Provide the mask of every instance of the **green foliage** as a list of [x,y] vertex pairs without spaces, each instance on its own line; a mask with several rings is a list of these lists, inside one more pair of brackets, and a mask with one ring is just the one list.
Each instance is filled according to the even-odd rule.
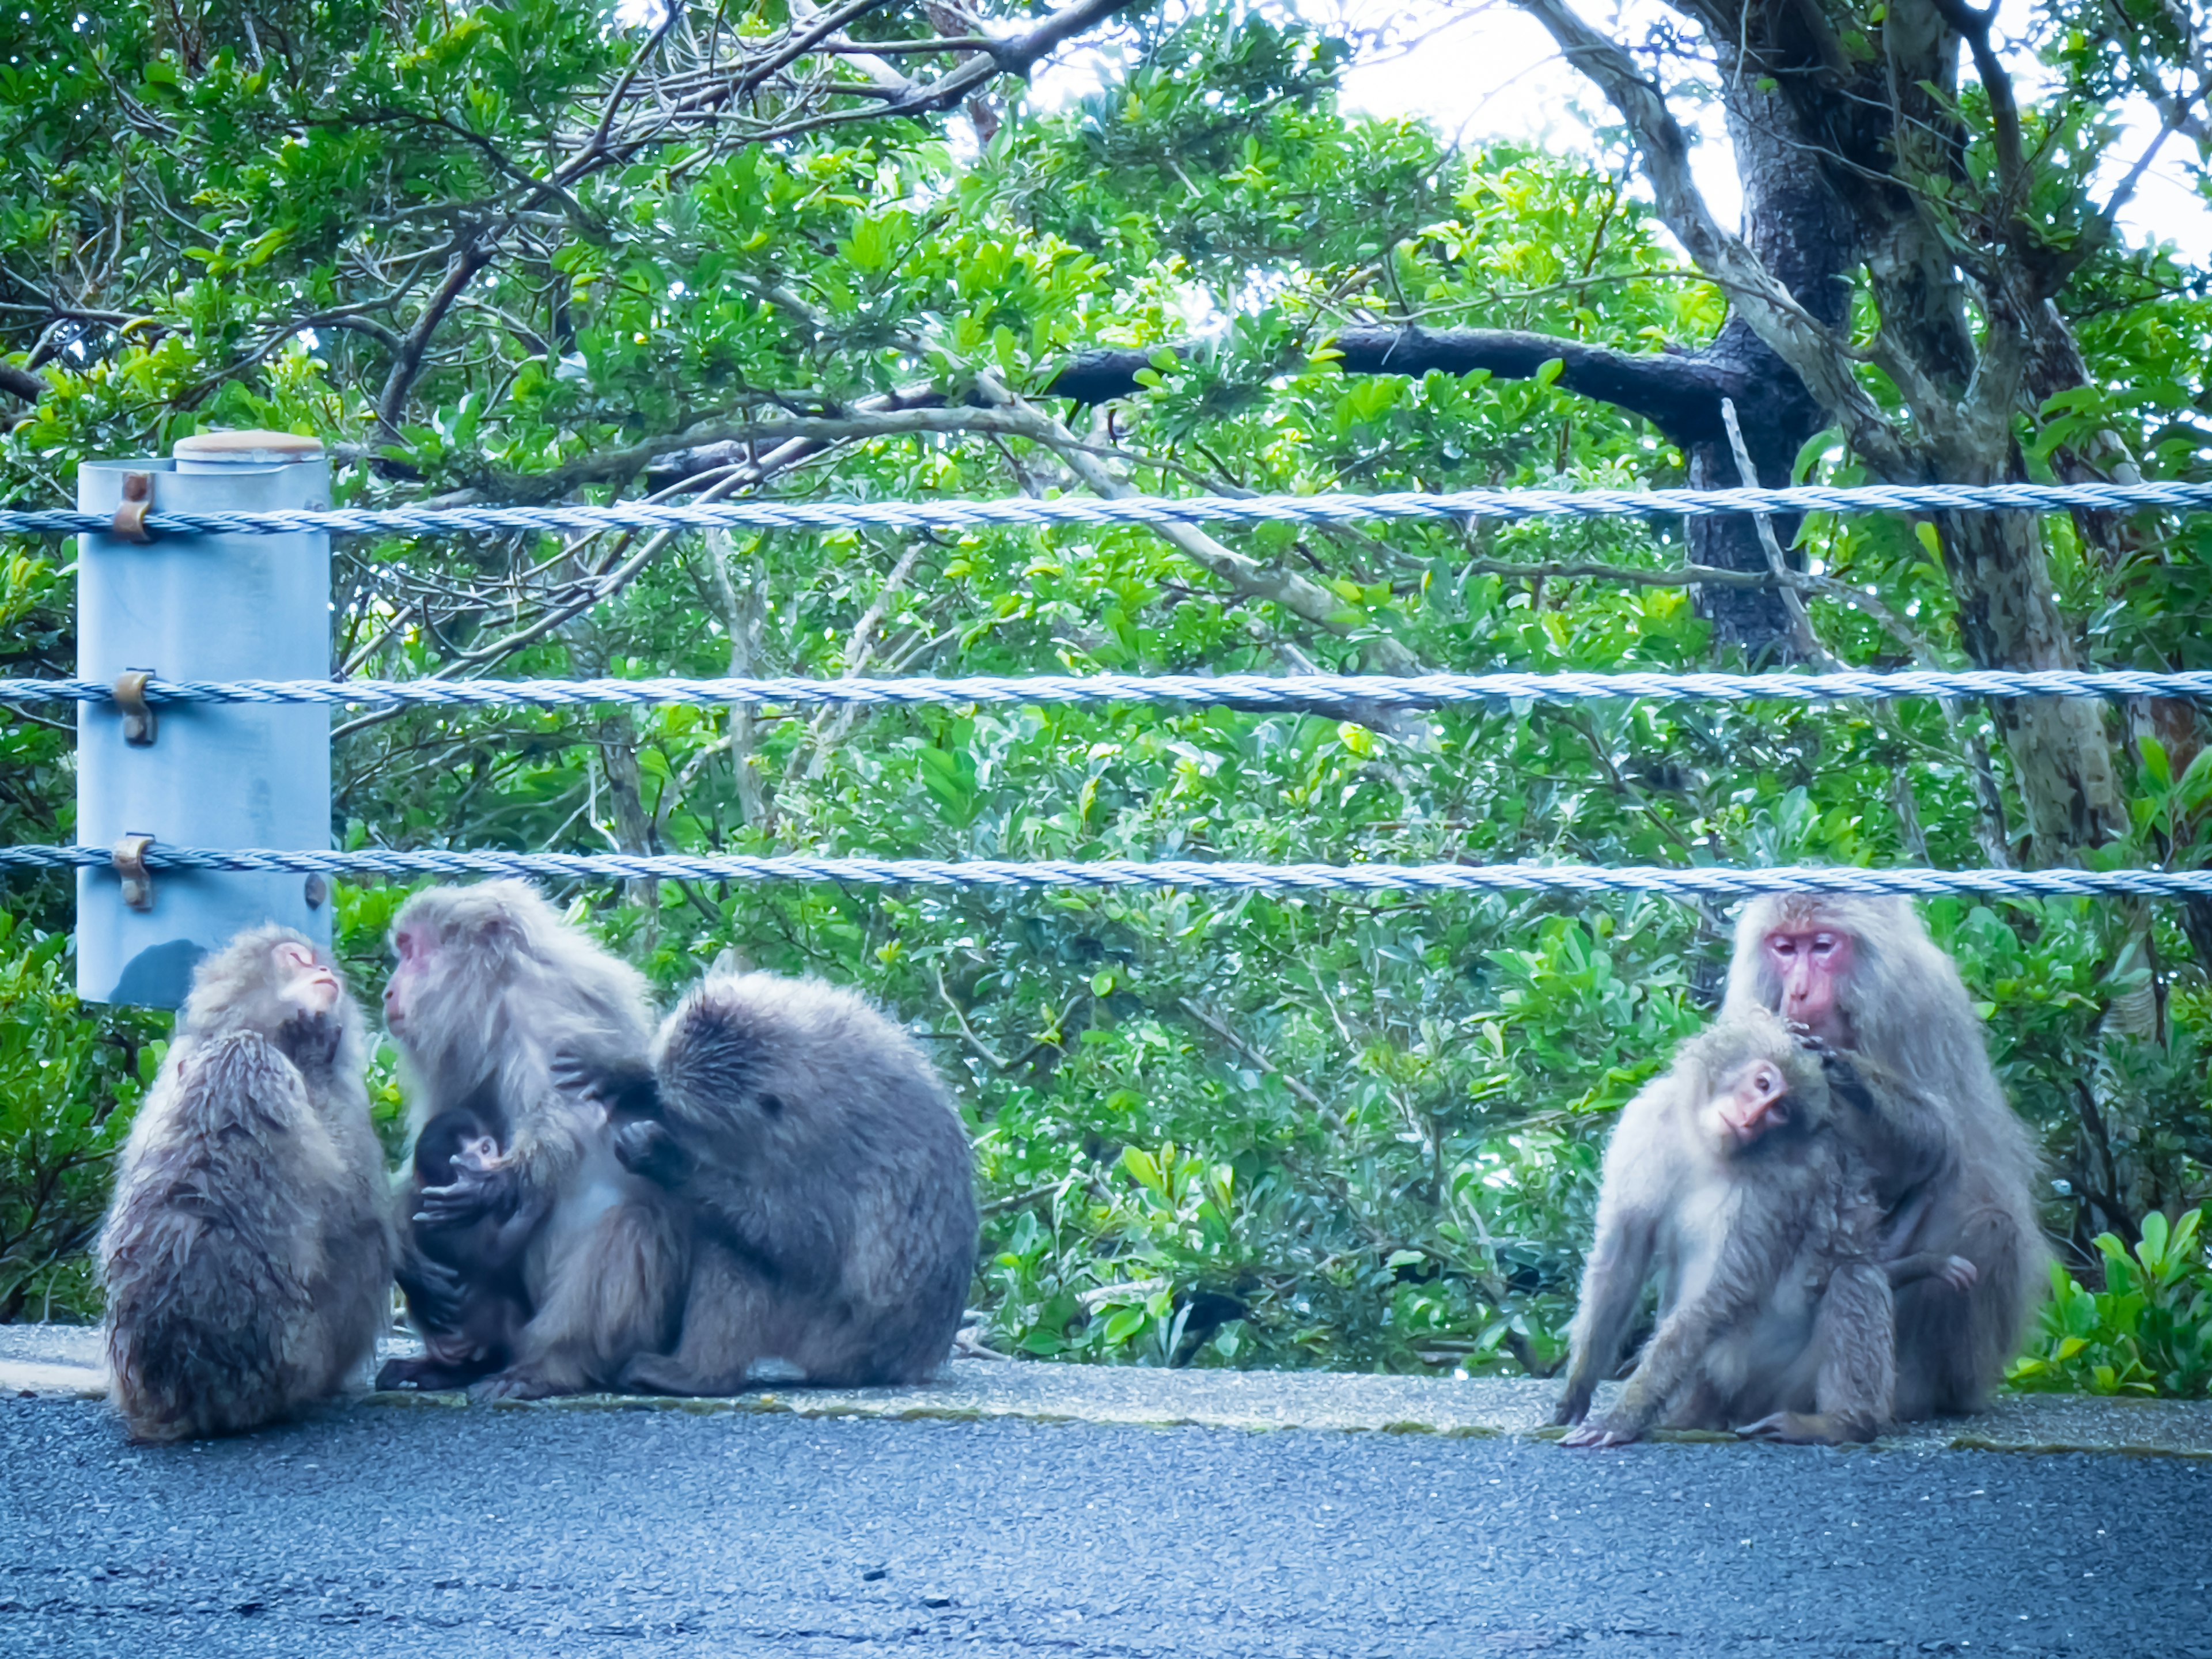
[[2063,1389],[2105,1395],[2158,1395],[2201,1399],[2212,1390],[2212,1269],[2200,1231],[2201,1211],[2191,1208],[2172,1224],[2157,1211],[2144,1218],[2140,1239],[2131,1250],[2109,1232],[2097,1238],[2105,1288],[2086,1288],[2054,1265],[2051,1274],[2053,1297],[2041,1314],[2041,1341],[2010,1369],[2014,1386],[2036,1389]]
[[160,1017],[81,1008],[75,997],[66,938],[38,933],[0,911],[0,1322],[21,1316],[82,1319],[97,1311],[86,1255],[106,1203],[111,1162],[166,1048]]
[[[0,437],[0,499],[62,501],[81,459],[155,452],[204,424],[313,430],[332,444],[341,500],[592,498],[725,487],[873,500],[1076,490],[1085,456],[1147,488],[1294,490],[1682,483],[1684,458],[1647,423],[1534,375],[1347,374],[1329,339],[1368,317],[1516,330],[1632,352],[1698,346],[1727,317],[1607,158],[1450,146],[1416,123],[1347,118],[1334,101],[1345,43],[1235,7],[1140,16],[1111,38],[1094,95],[1044,108],[1003,82],[969,113],[884,116],[841,58],[692,126],[619,112],[620,154],[590,148],[637,36],[581,0],[489,6],[311,0],[283,15],[93,0],[17,11],[0,77],[0,349],[50,387]],[[864,989],[930,1047],[974,1131],[988,1218],[975,1295],[1007,1349],[1127,1363],[1542,1370],[1559,1353],[1612,1116],[1715,1000],[1727,918],[1638,900],[876,891],[665,884],[558,896],[671,995],[725,954]],[[1009,857],[1979,864],[1983,714],[1919,703],[1814,710],[1680,703],[1285,714],[1212,708],[423,712],[340,726],[334,831],[341,844]],[[1445,669],[1702,669],[1721,657],[1679,580],[1675,526],[1590,521],[1251,532],[1211,564],[1142,530],[341,544],[334,655],[347,673],[539,676],[1358,670],[1402,659]],[[2049,1218],[2078,1242],[2205,1196],[2212,994],[2179,915],[2105,904],[1942,902],[1927,915],[1986,1012],[1992,1054],[2062,1180]],[[81,1237],[155,1027],[74,1011],[60,988],[69,884],[18,880],[0,964],[39,993],[9,1126],[0,1227],[62,1158],[76,1218],[3,1259],[39,1287]],[[2166,254],[2104,249],[2065,296],[2099,391],[2057,399],[2025,438],[2033,462],[2109,430],[2157,477],[2198,477],[2212,298]],[[1895,664],[1901,627],[1942,662],[1963,659],[1940,547],[1896,520],[1813,517],[1799,541],[1834,583],[1809,601],[1822,641],[1851,664]],[[2053,527],[2052,568],[2097,664],[2205,665],[2208,562],[2195,526],[2106,569]],[[2135,833],[2097,858],[2188,866],[2205,852],[2208,762],[2164,727],[2124,751]],[[68,545],[0,546],[0,651],[11,674],[72,671]],[[0,836],[70,837],[70,732],[15,715],[0,723]],[[1142,394],[1101,411],[1042,395],[1073,354],[1100,346],[1147,353]],[[338,887],[340,952],[373,995],[398,887]],[[477,226],[512,210],[408,380],[395,354]],[[725,70],[782,14],[695,4],[685,18]],[[962,428],[997,385],[1030,396],[1068,435]],[[920,6],[871,15],[872,40],[939,34]],[[386,1048],[371,1084],[395,1151],[399,1100]],[[1853,457],[1816,442],[1804,476],[1857,482]],[[731,475],[732,456],[787,458],[757,484]],[[794,418],[843,423],[789,459]],[[2020,816],[2001,743],[1990,786]]]

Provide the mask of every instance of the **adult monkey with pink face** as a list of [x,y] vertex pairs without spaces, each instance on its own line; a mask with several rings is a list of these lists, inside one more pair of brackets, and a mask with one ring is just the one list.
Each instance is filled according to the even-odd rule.
[[1957,970],[1903,898],[1794,895],[1759,896],[1741,915],[1723,1016],[1763,1006],[1843,1055],[1857,1054],[1900,1080],[1947,1122],[1948,1144],[1931,1147],[1925,1133],[1885,1136],[1881,1091],[1862,1103],[1875,1120],[1862,1127],[1887,1211],[1876,1251],[1888,1262],[1923,1255],[1964,1257],[1977,1270],[1969,1285],[1940,1273],[1898,1288],[1896,1300],[1897,1418],[1906,1420],[1979,1409],[2018,1347],[2047,1276],[2048,1249],[2037,1223],[2033,1190],[2037,1158],[2027,1128],[2010,1108],[1991,1068],[1981,1030]]
[[[392,935],[398,961],[384,994],[386,1018],[413,1085],[410,1119],[418,1139],[453,1115],[499,1150],[495,1157],[442,1160],[447,1184],[425,1185],[419,1158],[401,1194],[399,1281],[427,1349],[424,1359],[391,1362],[378,1378],[380,1388],[449,1388],[504,1358],[504,1368],[472,1382],[479,1397],[540,1397],[611,1385],[633,1356],[664,1350],[673,1339],[688,1271],[685,1228],[665,1192],[616,1161],[603,1104],[553,1077],[553,1055],[590,1054],[607,1065],[642,1064],[653,1028],[641,977],[570,926],[526,883],[499,880],[416,894],[396,915]],[[483,1300],[512,1296],[518,1279],[507,1261],[455,1259],[452,1246],[520,1218],[524,1224],[519,1281],[527,1316],[508,1346],[477,1340]]]

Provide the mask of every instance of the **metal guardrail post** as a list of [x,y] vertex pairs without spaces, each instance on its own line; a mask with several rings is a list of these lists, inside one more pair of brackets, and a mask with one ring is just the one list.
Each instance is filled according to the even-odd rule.
[[330,847],[330,714],[325,707],[232,704],[146,706],[141,677],[326,678],[331,671],[329,537],[320,534],[144,538],[146,513],[324,508],[329,502],[329,468],[318,440],[268,432],[210,432],[179,441],[171,460],[92,462],[79,469],[78,507],[112,518],[109,532],[81,537],[78,580],[79,675],[115,686],[112,702],[78,705],[78,843],[116,848],[113,866],[78,872],[76,942],[79,994],[86,1000],[173,1007],[182,1003],[196,960],[243,927],[277,921],[327,942],[331,926],[326,878],[294,874],[145,869],[148,844],[324,850]]

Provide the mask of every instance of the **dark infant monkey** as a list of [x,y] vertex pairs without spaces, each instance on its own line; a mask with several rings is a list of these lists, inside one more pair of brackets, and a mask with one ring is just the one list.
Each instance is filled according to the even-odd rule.
[[416,1138],[412,1161],[415,1188],[419,1194],[477,1183],[495,1191],[482,1209],[445,1220],[436,1212],[417,1209],[410,1218],[416,1260],[404,1287],[422,1317],[424,1358],[404,1364],[408,1386],[428,1390],[459,1389],[510,1367],[533,1309],[524,1268],[526,1250],[552,1207],[553,1194],[545,1188],[528,1188],[514,1180],[489,1115],[464,1105],[440,1113],[425,1125]]

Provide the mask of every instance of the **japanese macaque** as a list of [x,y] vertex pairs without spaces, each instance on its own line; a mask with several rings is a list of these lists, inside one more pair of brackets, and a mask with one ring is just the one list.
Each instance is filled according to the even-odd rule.
[[[1569,1376],[1556,1420],[1576,1425],[1565,1443],[1599,1447],[1632,1441],[1664,1417],[1672,1427],[1721,1427],[1759,1418],[1741,1431],[1797,1441],[1869,1440],[1893,1419],[1893,1272],[1875,1258],[1882,1213],[1870,1162],[1856,1139],[1883,1086],[1826,1064],[1770,1013],[1755,1009],[1729,1017],[1685,1046],[1669,1069],[1627,1106],[1605,1155],[1597,1230],[1571,1334]],[[1611,1370],[1654,1268],[1662,1275],[1663,1304],[1657,1328],[1618,1400],[1586,1423],[1596,1382]],[[1972,1264],[1944,1258],[1897,1263],[1897,1279],[1935,1273],[1973,1279]]]
[[1770,1009],[1866,1072],[1895,1080],[1880,1097],[1922,1105],[1902,1116],[1878,1114],[1866,1140],[1885,1214],[1877,1252],[1887,1261],[1965,1258],[1977,1269],[1971,1283],[1938,1273],[1900,1287],[1896,1304],[1897,1416],[1905,1420],[1979,1409],[2019,1345],[2048,1276],[2049,1250],[2038,1225],[2033,1194],[2037,1161],[2028,1132],[2008,1104],[1990,1063],[1981,1029],[1958,973],[1904,899],[1826,895],[1759,897],[1739,920],[1723,1015]]
[[601,1103],[554,1080],[550,1066],[556,1049],[615,1066],[641,1063],[652,1032],[641,977],[567,924],[532,888],[516,880],[417,893],[395,917],[392,935],[398,961],[385,993],[386,1019],[415,1088],[410,1109],[420,1138],[451,1110],[467,1114],[449,1158],[414,1164],[400,1193],[401,1285],[427,1346],[425,1358],[387,1364],[380,1388],[443,1387],[472,1364],[471,1321],[519,1284],[530,1316],[508,1343],[507,1364],[472,1383],[477,1398],[539,1397],[611,1385],[633,1355],[665,1349],[673,1340],[686,1273],[684,1226],[665,1192],[617,1162]]
[[344,1392],[365,1370],[387,1318],[393,1249],[382,1152],[372,1125],[366,1087],[361,1013],[327,957],[303,935],[267,926],[244,933],[199,965],[161,1073],[131,1129],[98,1251],[107,1295],[106,1343],[112,1397],[134,1438],[155,1442],[240,1431],[291,1416],[304,1406]]
[[695,1256],[679,1340],[670,1352],[633,1358],[621,1379],[631,1390],[689,1395],[733,1394],[759,1377],[836,1385],[905,1382],[927,1377],[949,1357],[973,1276],[978,1229],[968,1135],[927,1061],[906,1036],[857,995],[817,982],[753,973],[712,976],[689,995],[663,1024],[649,1066],[606,1066],[577,1058],[567,1073],[606,1102],[620,1159],[681,1199],[693,1216]]
[[[410,1187],[421,1206],[410,1215],[416,1257],[399,1275],[425,1344],[421,1360],[393,1360],[379,1376],[380,1386],[434,1389],[460,1389],[510,1365],[532,1306],[524,1274],[525,1251],[552,1206],[550,1188],[526,1194],[514,1189],[511,1166],[483,1119],[465,1106],[441,1112],[422,1127],[413,1144]],[[488,1195],[481,1206],[459,1198],[473,1186]],[[460,1218],[442,1224],[438,1215],[450,1212]]]

